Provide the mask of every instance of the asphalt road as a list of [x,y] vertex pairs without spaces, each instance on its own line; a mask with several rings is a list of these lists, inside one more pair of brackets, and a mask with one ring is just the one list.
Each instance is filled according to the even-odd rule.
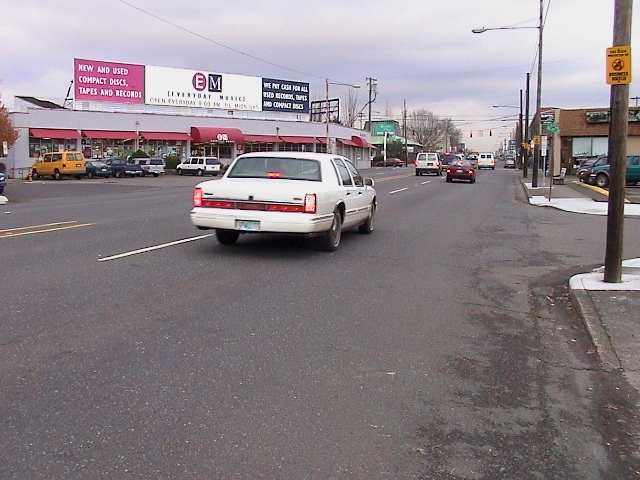
[[[3,274],[0,337],[0,479],[217,478],[473,479],[524,478],[567,479],[631,478],[638,471],[636,398],[617,373],[601,372],[585,331],[567,301],[568,277],[603,263],[606,219],[529,206],[519,195],[515,170],[479,171],[477,183],[445,183],[443,177],[415,177],[411,168],[368,169],[375,180],[380,203],[373,235],[348,232],[336,253],[316,252],[304,239],[276,236],[242,237],[234,247],[220,246],[209,232],[196,230],[189,222],[191,188],[199,179],[187,177],[11,183],[5,192],[12,202],[0,208],[0,244]],[[625,257],[640,257],[640,221],[625,225]]]

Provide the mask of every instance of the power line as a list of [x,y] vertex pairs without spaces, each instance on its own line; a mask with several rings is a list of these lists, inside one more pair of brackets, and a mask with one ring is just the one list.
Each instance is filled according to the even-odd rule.
[[117,0],[121,3],[141,12],[173,27],[183,31],[208,42],[209,42],[238,54],[257,61],[286,70],[307,76],[324,80],[326,78],[320,76],[290,68],[241,51],[237,49],[216,41],[210,38],[195,32],[179,25],[130,3],[124,0]]

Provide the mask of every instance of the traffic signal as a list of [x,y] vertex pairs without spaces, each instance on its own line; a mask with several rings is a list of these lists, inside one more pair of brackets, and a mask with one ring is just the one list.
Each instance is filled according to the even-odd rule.
[[473,132],[470,132],[470,138],[474,137],[473,136]]
[[489,136],[492,136],[492,132],[491,129],[489,132]]

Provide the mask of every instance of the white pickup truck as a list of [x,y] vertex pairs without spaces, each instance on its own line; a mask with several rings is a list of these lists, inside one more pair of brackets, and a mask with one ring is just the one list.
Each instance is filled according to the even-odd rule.
[[142,176],[148,175],[152,175],[155,177],[165,173],[165,166],[164,161],[160,158],[137,158],[135,161],[136,164],[140,165],[142,172]]

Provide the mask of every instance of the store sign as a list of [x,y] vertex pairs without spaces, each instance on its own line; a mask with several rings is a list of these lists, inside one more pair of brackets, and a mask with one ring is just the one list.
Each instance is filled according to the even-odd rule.
[[308,114],[310,110],[309,93],[309,84],[284,80],[264,78],[262,80],[262,111],[276,111]]
[[261,95],[262,81],[261,77],[255,77],[180,69],[165,67],[145,66],[145,103],[149,105],[155,105],[233,110],[242,110],[261,111]]
[[144,72],[145,66],[139,65],[80,59],[74,59],[74,100],[96,101],[140,104],[144,103]]
[[309,114],[309,84],[301,82],[213,72],[82,59],[74,59],[74,99],[84,101],[131,103],[166,106],[253,111],[271,111]]

